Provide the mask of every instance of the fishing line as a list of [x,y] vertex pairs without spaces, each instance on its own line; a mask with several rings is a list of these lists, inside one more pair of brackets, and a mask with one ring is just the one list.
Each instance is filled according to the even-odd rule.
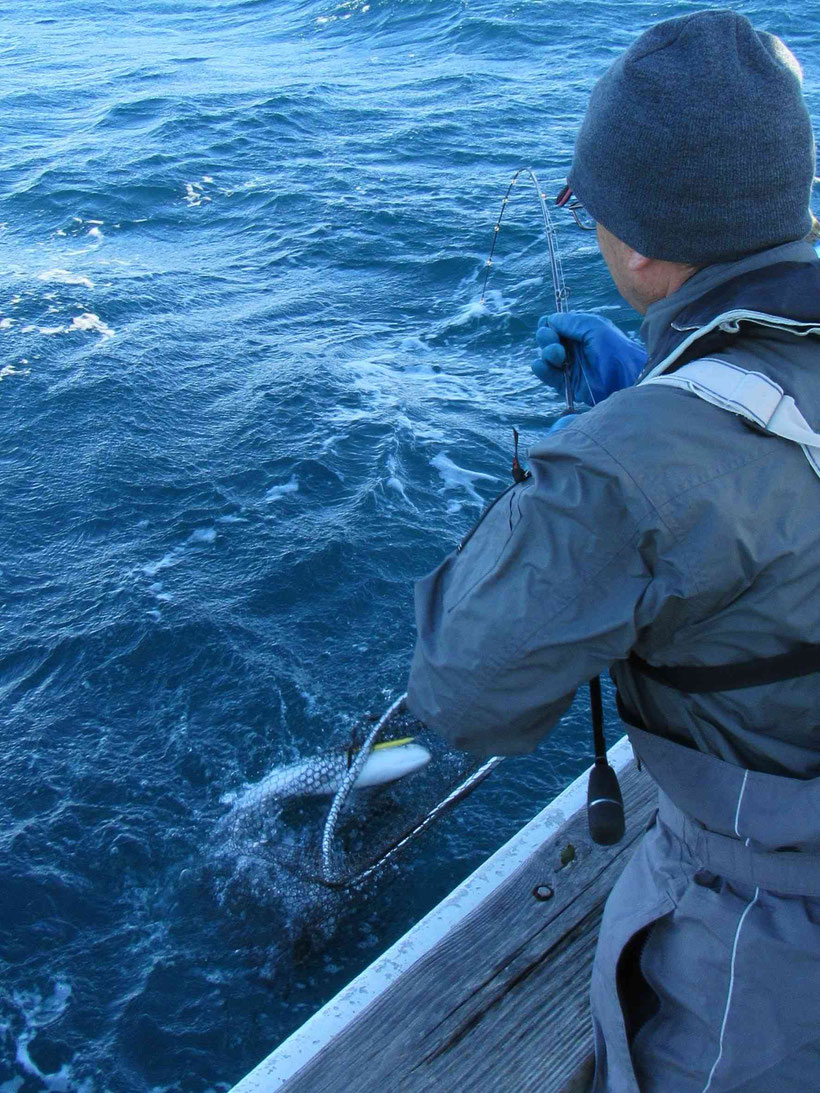
[[[595,761],[589,777],[587,804],[588,823],[592,840],[601,845],[611,845],[620,840],[625,831],[623,802],[617,776],[608,763],[604,732],[604,721],[600,678],[596,676],[589,681],[590,711],[593,729]],[[533,184],[538,200],[547,243],[556,312],[561,313],[568,309],[569,295],[557,246],[555,229],[546,204],[546,196],[533,169],[522,167],[515,171],[505,193],[494,229],[482,287],[481,304],[485,304],[485,295],[502,222],[510,196],[521,175],[526,176]],[[574,413],[574,406],[572,393],[572,368],[575,360],[571,348],[565,345],[566,359],[563,367],[566,405],[565,413]],[[514,429],[514,444],[513,473],[516,483],[525,479],[527,475],[520,467],[518,459],[518,431]],[[579,355],[576,360],[594,405],[595,400],[583,366],[583,358]]]
[[[349,763],[340,780],[325,819],[321,838],[319,876],[314,875],[304,860],[299,864],[303,875],[335,890],[360,883],[374,874],[402,849],[434,823],[442,814],[467,796],[503,762],[504,756],[493,756],[464,776],[417,820],[383,845],[372,860],[347,869],[336,849],[343,812],[360,777],[381,737],[396,718],[406,713],[406,693],[391,704],[368,733],[359,747],[351,746]],[[482,285],[481,304],[485,303],[487,287],[503,218],[514,188],[522,176],[531,182],[537,195],[546,240],[556,313],[567,311],[569,298],[554,227],[539,180],[532,169],[522,166],[515,171],[506,190],[494,229]],[[603,816],[604,795],[607,805],[613,805],[616,792],[608,780],[604,787],[590,785],[590,825],[592,829],[594,812],[605,837],[593,830],[595,841],[614,841],[612,818]],[[611,772],[607,767],[599,679],[589,683],[595,733],[596,772],[600,776]],[[573,361],[571,350],[566,347],[567,356],[564,368],[566,413],[574,412],[571,377]],[[529,475],[520,468],[517,457],[518,435],[514,429],[516,445],[513,470],[516,483],[524,481]],[[310,773],[302,774],[307,792],[311,779]],[[584,377],[582,361],[578,360]]]

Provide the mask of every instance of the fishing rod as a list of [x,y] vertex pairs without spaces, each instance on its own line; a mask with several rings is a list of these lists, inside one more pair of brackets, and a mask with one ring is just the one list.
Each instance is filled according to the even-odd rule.
[[604,734],[604,720],[600,677],[596,676],[589,681],[590,706],[594,743],[594,764],[590,772],[588,783],[587,802],[588,826],[592,840],[600,845],[612,845],[620,841],[625,831],[625,815],[622,795],[617,775],[608,762],[607,751]]
[[[587,808],[589,830],[593,841],[601,845],[611,845],[618,842],[625,832],[625,822],[622,796],[617,776],[608,762],[604,731],[604,719],[600,677],[596,676],[589,681],[590,711],[593,730],[594,760],[588,783]],[[519,177],[523,175],[531,181],[537,194],[547,245],[556,312],[568,311],[569,297],[557,244],[556,233],[546,202],[546,196],[535,173],[531,168],[520,167],[513,174],[501,204],[499,215],[494,226],[490,251],[486,264],[481,297],[484,302],[497,242],[506,208]],[[575,413],[572,391],[572,369],[574,360],[570,347],[565,345],[566,359],[563,367],[565,396],[565,414]],[[518,431],[514,429],[513,476],[517,483],[527,476],[518,463]],[[579,359],[578,364],[586,381],[583,362]]]
[[[341,877],[334,868],[333,847],[341,813],[378,738],[392,719],[405,708],[406,694],[396,700],[382,716],[367,737],[335,795],[326,819],[322,840],[321,878],[325,884],[336,887],[362,880],[371,875],[404,846],[430,826],[441,814],[468,794],[503,762],[504,756],[493,756],[454,789],[408,832],[395,842],[375,861],[362,872],[346,878]],[[485,267],[480,303],[485,304],[486,292],[502,221],[513,190],[522,174],[532,182],[538,199],[546,240],[556,311],[566,311],[569,296],[557,243],[555,228],[546,205],[546,196],[534,171],[527,167],[519,167],[513,174],[505,192],[498,217],[494,225],[490,250]],[[574,412],[570,370],[568,366],[565,370],[565,397],[567,414]],[[518,433],[514,428],[515,447],[513,474],[515,481],[520,482],[526,477],[518,462]]]
[[[563,267],[557,243],[556,231],[546,203],[546,195],[534,171],[527,167],[520,167],[513,173],[502,201],[498,217],[494,225],[489,255],[486,262],[480,302],[485,303],[486,292],[496,247],[504,215],[512,193],[522,175],[532,182],[537,197],[548,250],[548,255],[556,312],[560,313],[568,310],[569,298],[569,291],[566,285]],[[565,346],[567,357],[563,370],[564,376],[565,414],[575,412],[571,378],[573,360],[570,349]]]

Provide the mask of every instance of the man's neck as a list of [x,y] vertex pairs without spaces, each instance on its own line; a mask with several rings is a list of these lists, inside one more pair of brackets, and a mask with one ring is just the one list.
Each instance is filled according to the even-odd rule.
[[719,263],[703,267],[687,279],[669,295],[651,304],[647,310],[640,333],[650,355],[677,314],[685,307],[721,284],[750,271],[780,262],[795,261],[818,261],[813,246],[801,240],[765,250],[731,262]]

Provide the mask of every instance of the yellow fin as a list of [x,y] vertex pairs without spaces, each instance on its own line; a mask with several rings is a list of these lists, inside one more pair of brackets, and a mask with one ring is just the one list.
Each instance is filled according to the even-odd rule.
[[407,737],[380,742],[374,745],[373,751],[404,745],[413,742],[416,737]]

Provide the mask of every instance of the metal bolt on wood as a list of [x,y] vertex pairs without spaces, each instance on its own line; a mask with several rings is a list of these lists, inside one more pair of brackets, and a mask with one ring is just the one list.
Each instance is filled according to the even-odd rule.
[[547,901],[552,898],[554,894],[554,890],[552,886],[548,884],[538,884],[533,890],[533,896],[540,901]]

